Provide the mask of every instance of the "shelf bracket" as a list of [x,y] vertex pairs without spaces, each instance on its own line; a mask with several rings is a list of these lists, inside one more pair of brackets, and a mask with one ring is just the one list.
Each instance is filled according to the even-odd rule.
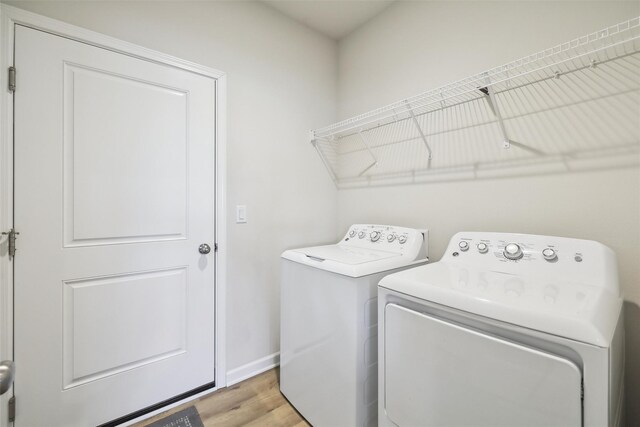
[[333,138],[320,137],[316,136],[314,131],[309,131],[309,140],[312,145],[316,146],[318,142],[318,141],[331,142],[332,142]]
[[330,166],[324,154],[318,145],[318,141],[324,141],[329,142],[329,140],[325,138],[320,137],[316,137],[314,131],[310,131],[309,134],[310,143],[311,143],[320,157],[324,165],[333,181],[337,186],[338,182],[338,179],[336,174]]
[[511,147],[512,141],[508,138],[506,130],[503,119],[496,100],[494,91],[491,86],[487,86],[479,89],[485,96],[487,102],[498,123],[502,135],[503,141],[503,148],[507,149]]
[[361,130],[358,133],[366,149],[369,153],[372,158],[373,162],[358,174],[358,178],[364,174],[368,171],[373,167],[378,165],[378,162],[376,157],[370,148]]
[[485,98],[499,125],[503,140],[503,148],[508,149],[512,145],[540,156],[546,155],[545,153],[539,150],[530,147],[526,145],[512,140],[508,138],[502,115],[499,109],[493,88],[490,86],[479,88],[479,89],[485,96]]
[[425,134],[424,133],[412,109],[411,104],[407,101],[405,101],[408,112],[421,137],[428,152],[428,157],[430,161],[432,158],[432,151]]

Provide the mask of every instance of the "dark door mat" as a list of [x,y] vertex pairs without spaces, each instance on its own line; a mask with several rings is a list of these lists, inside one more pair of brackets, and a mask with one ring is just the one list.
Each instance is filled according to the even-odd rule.
[[145,426],[146,427],[204,427],[203,423],[195,406],[191,406]]

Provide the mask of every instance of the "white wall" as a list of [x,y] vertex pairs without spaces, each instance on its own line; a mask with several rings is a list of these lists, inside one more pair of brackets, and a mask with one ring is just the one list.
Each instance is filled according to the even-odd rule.
[[[11,2],[10,4],[228,72],[229,78],[229,177],[228,369],[239,373],[244,365],[270,356],[279,349],[279,253],[285,248],[322,242],[341,233],[355,221],[430,227],[432,260],[440,257],[450,236],[460,230],[516,231],[596,239],[610,246],[618,253],[622,281],[627,300],[629,366],[627,381],[634,396],[640,395],[640,345],[640,173],[639,169],[608,170],[573,174],[336,191],[307,139],[306,131],[484,70],[640,13],[639,2],[398,2],[338,44],[338,62],[335,43],[298,25],[261,4],[252,2],[44,2]],[[247,204],[249,224],[235,225],[235,204]],[[629,404],[629,415],[640,421],[640,407]],[[335,117],[337,95],[339,117]]]
[[[336,43],[302,26],[269,7],[257,2],[56,2],[6,2],[16,6],[227,72],[228,76],[228,222],[227,344],[227,369],[233,373],[244,365],[270,356],[279,351],[279,255],[286,248],[323,242],[336,234],[336,191],[316,153],[308,142],[308,130],[334,121],[336,105]],[[235,224],[235,204],[247,204],[248,224]]]
[[[431,259],[440,259],[450,237],[460,230],[503,231],[556,235],[597,240],[611,247],[618,255],[621,282],[626,300],[628,363],[627,379],[628,405],[629,425],[640,425],[640,409],[636,403],[640,394],[640,241],[640,170],[634,168],[553,175],[349,190],[341,190],[338,197],[339,229],[357,222],[386,223],[431,228]],[[399,2],[339,42],[339,118],[343,119],[482,71],[565,41],[639,15],[640,2],[479,2]]]

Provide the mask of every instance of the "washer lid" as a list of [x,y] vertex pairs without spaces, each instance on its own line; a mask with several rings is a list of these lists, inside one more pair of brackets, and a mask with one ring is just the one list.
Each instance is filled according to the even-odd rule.
[[319,246],[292,250],[301,253],[308,257],[332,261],[345,264],[354,265],[400,256],[400,254],[396,253],[362,248],[350,247],[343,245],[329,245],[325,246]]
[[283,252],[282,258],[316,268],[351,277],[360,277],[409,265],[415,265],[426,262],[426,259],[416,261],[405,254],[341,245],[328,245],[290,250]]
[[622,306],[622,298],[605,287],[564,280],[554,280],[554,276],[544,277],[535,277],[469,268],[442,261],[385,276],[379,286],[424,300],[494,319],[555,335],[603,347],[609,347]]

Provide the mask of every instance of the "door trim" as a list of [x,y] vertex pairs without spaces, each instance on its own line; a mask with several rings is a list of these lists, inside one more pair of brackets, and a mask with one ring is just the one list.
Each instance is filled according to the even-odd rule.
[[[0,41],[2,54],[0,58],[0,231],[10,230],[13,223],[13,94],[8,89],[8,67],[13,65],[14,51],[14,25],[21,25],[136,58],[178,68],[211,78],[216,81],[215,108],[215,177],[214,236],[218,249],[215,255],[215,275],[214,280],[215,292],[215,366],[215,387],[207,392],[226,386],[226,294],[226,252],[227,246],[226,213],[226,184],[227,90],[226,73],[105,35],[4,4],[0,4]],[[0,242],[0,360],[13,360],[13,265],[7,253],[7,244],[4,238]],[[8,427],[6,412],[8,400],[14,393],[12,389],[0,397],[0,427]]]

